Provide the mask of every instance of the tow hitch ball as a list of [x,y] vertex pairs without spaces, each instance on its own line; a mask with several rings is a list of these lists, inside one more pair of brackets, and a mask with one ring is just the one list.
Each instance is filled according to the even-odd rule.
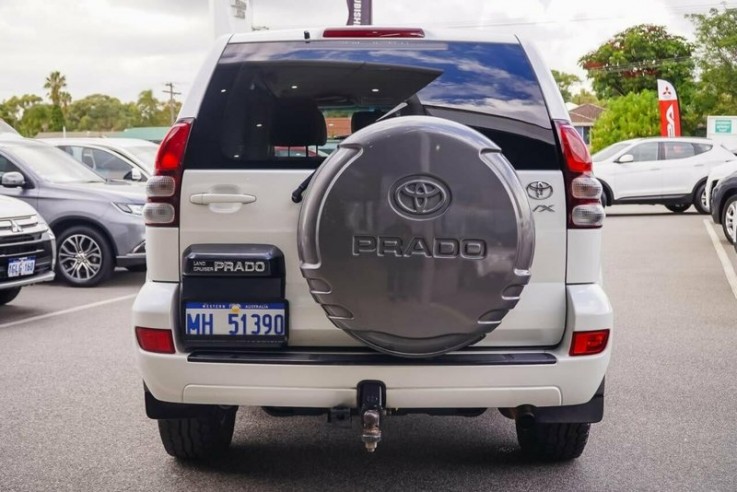
[[385,413],[384,405],[385,393],[385,388],[383,383],[376,381],[366,381],[359,384],[358,388],[359,400],[359,404],[362,426],[362,440],[368,452],[373,453],[376,449],[382,437],[381,424],[381,420]]

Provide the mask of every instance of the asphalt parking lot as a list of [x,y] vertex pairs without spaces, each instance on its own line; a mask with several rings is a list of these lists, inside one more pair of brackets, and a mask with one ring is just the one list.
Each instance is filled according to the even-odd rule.
[[694,212],[676,216],[661,207],[621,207],[610,209],[605,229],[604,254],[605,287],[616,310],[615,351],[607,379],[606,420],[593,427],[589,445],[581,459],[567,464],[545,465],[526,463],[518,452],[513,424],[493,410],[478,418],[398,417],[387,421],[384,440],[374,456],[364,453],[356,429],[333,429],[320,418],[276,419],[256,409],[240,409],[232,452],[219,462],[207,465],[180,464],[165,454],[158,438],[156,424],[144,416],[141,383],[133,363],[128,311],[144,275],[120,272],[109,285],[89,290],[71,289],[55,283],[26,289],[13,304],[0,309],[0,416],[0,490],[331,490],[735,490],[737,486],[737,358],[733,357],[737,341],[737,300],[729,282],[737,257],[720,232]]

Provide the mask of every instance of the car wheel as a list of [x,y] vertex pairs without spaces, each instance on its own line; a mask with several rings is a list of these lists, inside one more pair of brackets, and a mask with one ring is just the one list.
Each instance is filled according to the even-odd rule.
[[12,301],[17,297],[21,290],[21,287],[17,287],[15,288],[0,290],[0,306],[8,303]]
[[724,234],[729,243],[734,243],[735,229],[737,217],[737,195],[734,195],[728,198],[723,208],[721,221]]
[[110,277],[114,268],[112,249],[103,235],[93,228],[86,226],[75,226],[63,231],[57,241],[57,275],[68,284],[77,287],[91,287],[97,285]]
[[585,423],[563,423],[547,424],[535,423],[523,425],[517,422],[517,435],[519,444],[524,455],[532,459],[544,461],[565,461],[577,458],[581,455],[586,445],[591,424]]
[[672,212],[677,213],[682,213],[689,209],[691,205],[692,204],[674,204],[672,205],[665,205],[666,208]]
[[191,460],[213,457],[223,453],[229,447],[232,440],[237,407],[230,409],[216,408],[207,414],[197,417],[178,419],[158,419],[158,426],[163,446],[168,454],[179,459]]
[[704,183],[699,186],[694,194],[693,204],[699,214],[707,214],[709,213],[707,201],[706,188],[706,184]]

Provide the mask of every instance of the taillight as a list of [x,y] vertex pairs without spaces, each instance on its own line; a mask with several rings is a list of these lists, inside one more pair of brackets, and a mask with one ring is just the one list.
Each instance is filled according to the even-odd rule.
[[576,129],[567,121],[555,121],[565,163],[565,170],[567,202],[568,228],[573,229],[600,228],[605,218],[605,214],[601,199],[603,189],[601,183],[592,175],[592,161],[587,147],[583,139]]
[[179,221],[178,215],[182,172],[182,164],[192,124],[193,119],[184,119],[177,122],[169,131],[160,144],[155,162],[154,175],[147,181],[146,190],[148,200],[143,211],[144,218],[147,226],[177,226]]
[[573,356],[594,355],[603,352],[606,348],[609,338],[610,330],[606,329],[602,330],[579,332],[574,332],[570,349],[570,355]]
[[344,27],[342,28],[329,28],[324,31],[323,38],[424,38],[425,34],[423,30],[419,28],[367,28],[369,27],[353,28]]
[[175,353],[175,348],[173,340],[172,331],[168,329],[157,329],[140,327],[136,327],[135,330],[138,343],[141,348],[145,351],[159,353],[171,354]]

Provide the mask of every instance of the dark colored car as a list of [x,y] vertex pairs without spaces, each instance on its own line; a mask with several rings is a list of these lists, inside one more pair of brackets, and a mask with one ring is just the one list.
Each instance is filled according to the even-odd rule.
[[717,185],[713,189],[711,201],[711,214],[713,219],[716,224],[721,224],[725,235],[730,242],[734,242],[735,230],[735,218],[737,214],[737,173],[733,173],[719,181]]

